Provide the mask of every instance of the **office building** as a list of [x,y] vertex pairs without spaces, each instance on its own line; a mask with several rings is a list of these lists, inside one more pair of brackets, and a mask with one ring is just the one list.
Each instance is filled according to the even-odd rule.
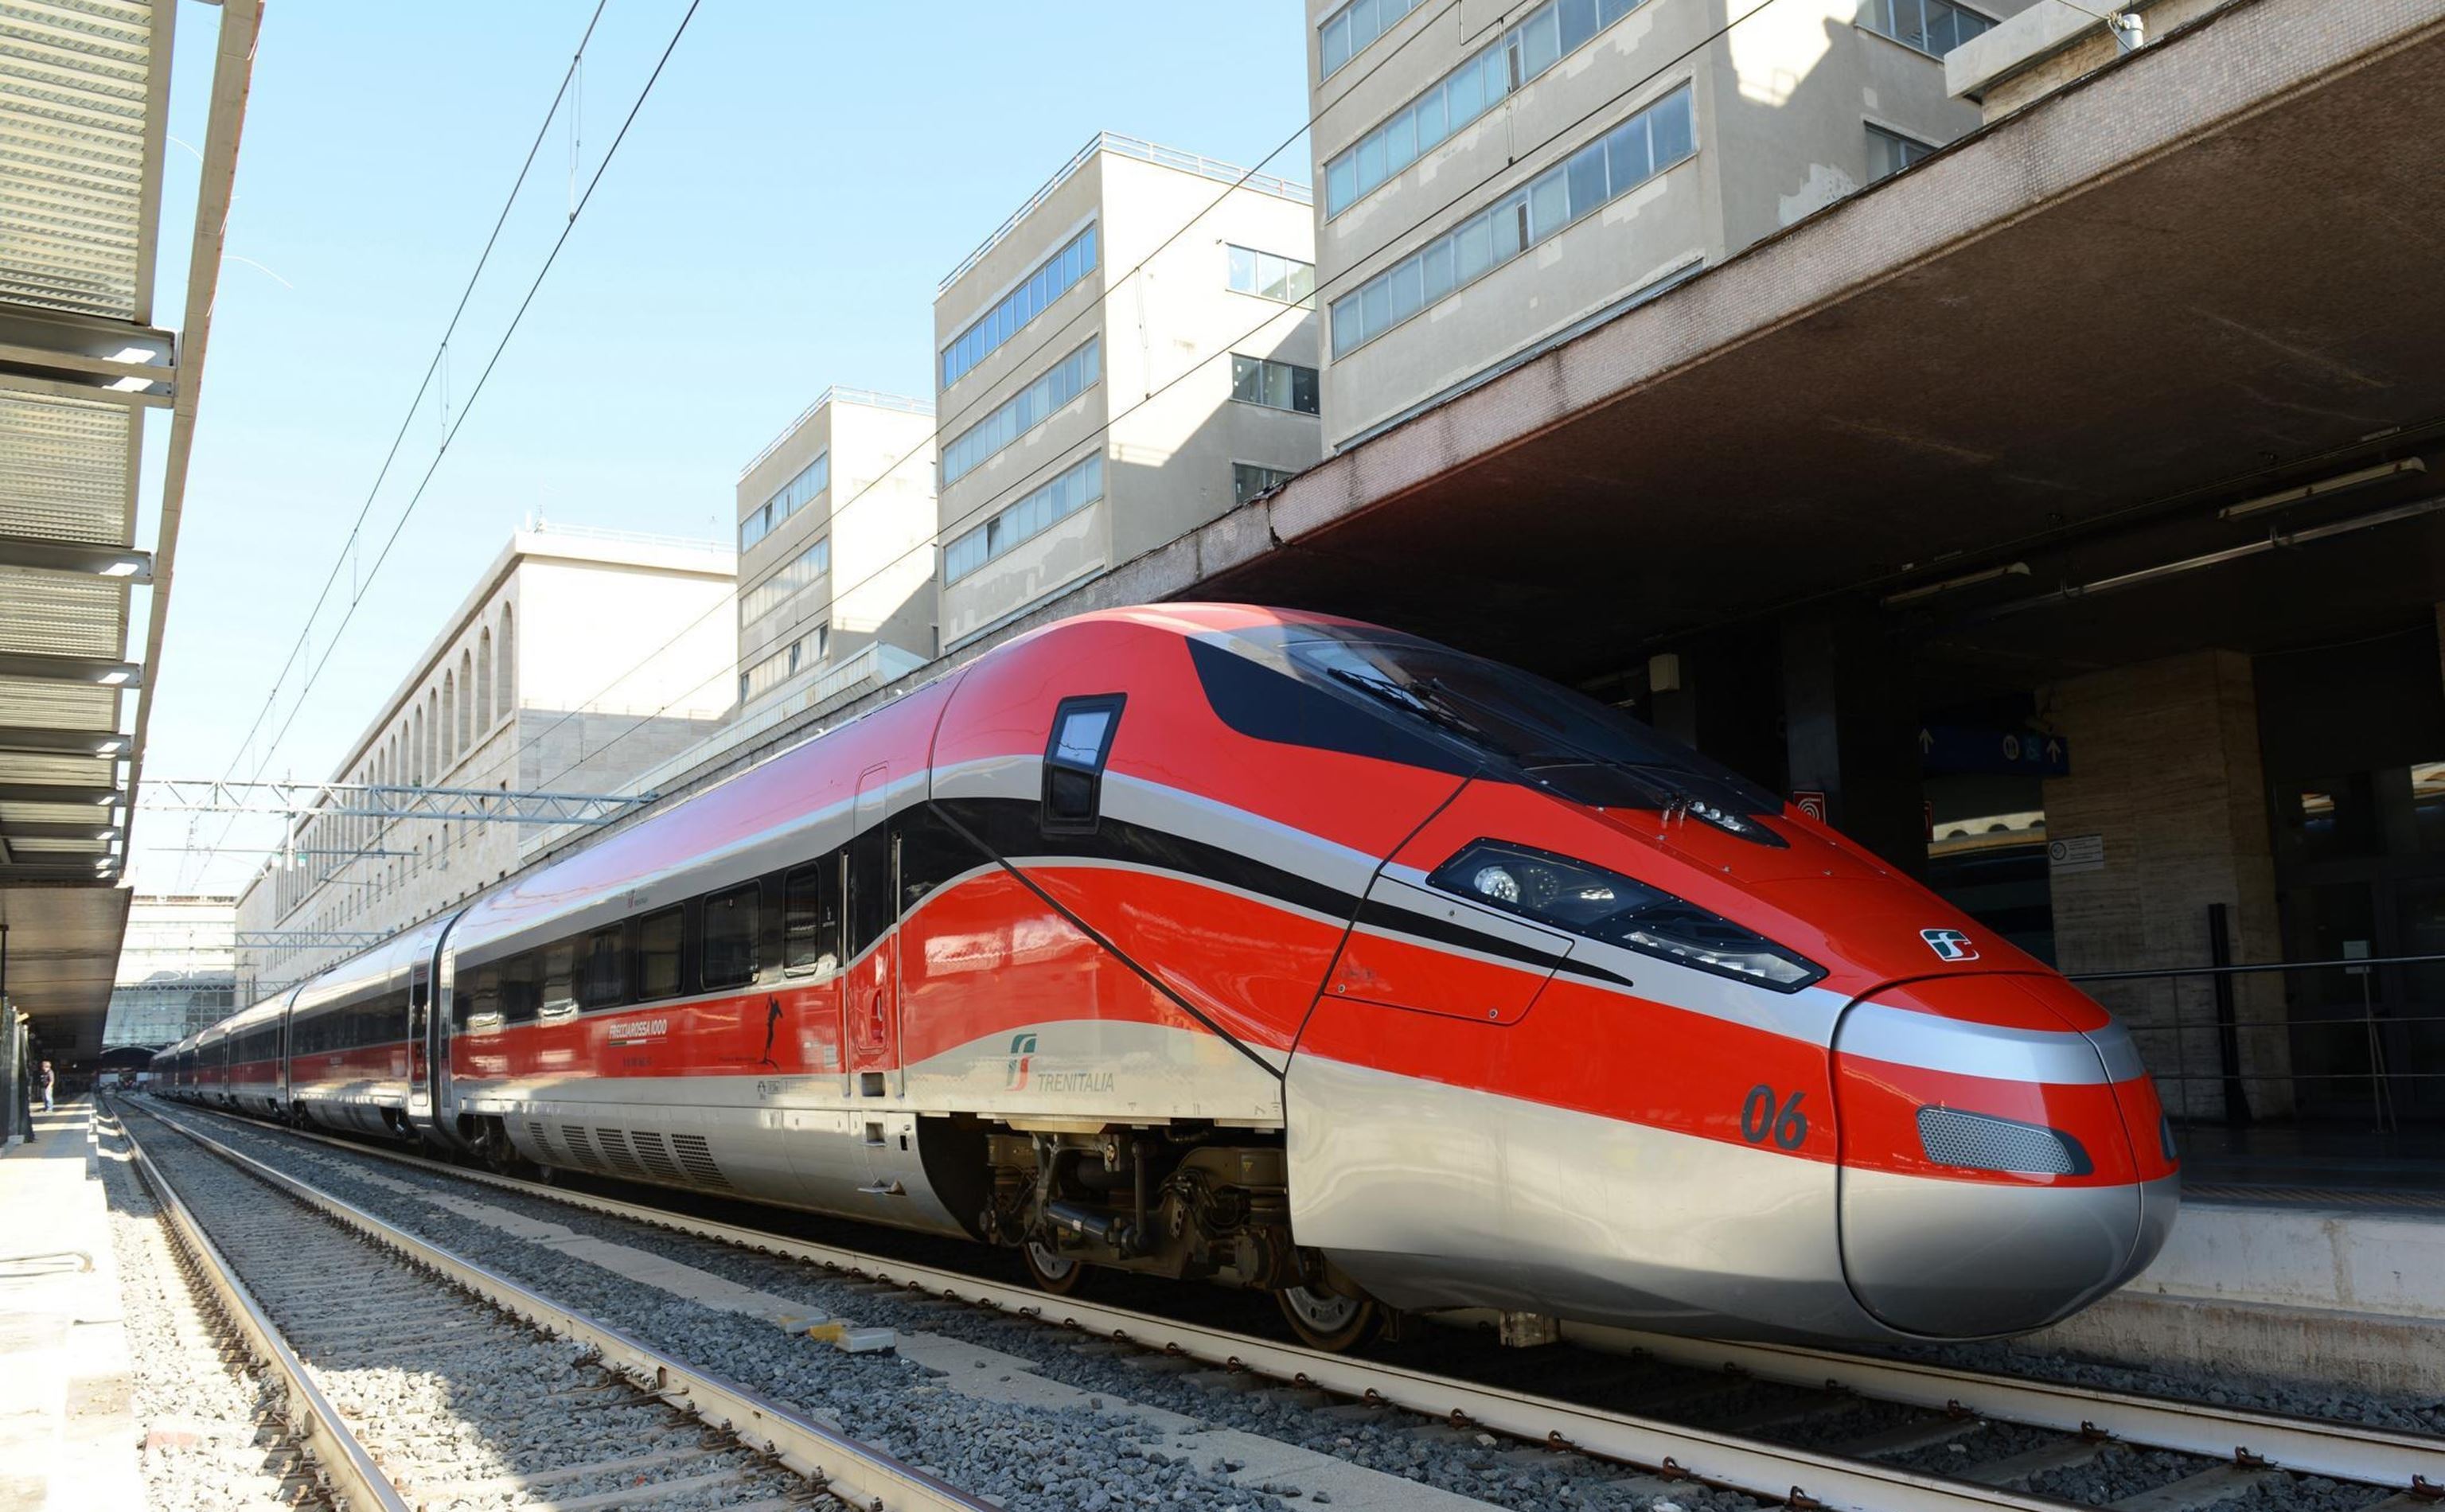
[[835,386],[827,390],[743,471],[738,481],[737,700],[742,715],[806,690],[877,686],[928,659],[934,652],[936,511],[933,406],[923,401]]
[[943,283],[935,307],[942,649],[954,650],[1079,582],[1170,541],[1314,463],[1321,455],[1312,209],[1304,186],[1109,133],[1091,140]]
[[1400,0],[1311,0],[1309,45],[1319,299],[1326,305],[1331,354],[1322,387],[1326,439],[1336,450],[1535,355],[1918,159],[1981,123],[1977,107],[1948,96],[1942,55],[2027,5],[2023,0],[1784,0],[1752,10],[1693,0],[1550,0],[1527,7],[1465,0],[1448,8]]
[[[607,793],[719,727],[732,712],[737,652],[735,557],[727,545],[558,526],[517,531],[482,571],[328,780],[375,786]],[[300,978],[499,881],[562,830],[550,824],[328,815],[294,821],[237,903],[238,929],[268,945],[238,951],[238,980],[257,994]]]

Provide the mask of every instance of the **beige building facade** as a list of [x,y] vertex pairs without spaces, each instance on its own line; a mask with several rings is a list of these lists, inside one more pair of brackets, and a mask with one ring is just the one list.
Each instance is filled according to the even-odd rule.
[[1314,218],[1305,187],[1106,133],[1089,143],[943,283],[935,307],[942,650],[954,650],[1068,588],[1197,528],[1320,459],[1318,322],[1314,306]]
[[[732,712],[737,649],[735,557],[726,545],[551,526],[517,532],[492,560],[330,777],[334,783],[510,792],[607,793],[717,729]],[[547,825],[331,815],[292,822],[276,855],[241,893],[235,916],[240,936],[272,943],[238,950],[237,980],[267,993],[470,896],[516,868]]]
[[1389,0],[1309,0],[1309,44],[1318,277],[1331,353],[1323,384],[1325,438],[1337,450],[1613,316],[1919,159],[1980,124],[1978,109],[1949,96],[1942,55],[2030,3],[2025,0],[1788,0],[1754,9],[1726,0],[1464,0],[1448,8]]
[[933,406],[928,401],[836,386],[827,390],[741,474],[738,483],[738,703],[742,714],[817,681],[880,644],[906,655],[881,659],[895,665],[934,653],[936,603],[932,539],[936,526]]

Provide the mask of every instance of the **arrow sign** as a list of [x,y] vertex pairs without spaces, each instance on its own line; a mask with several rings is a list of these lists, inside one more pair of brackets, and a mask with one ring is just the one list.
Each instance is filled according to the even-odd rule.
[[2069,742],[2061,737],[2012,729],[1929,724],[1917,732],[1924,773],[2062,776],[2070,775]]

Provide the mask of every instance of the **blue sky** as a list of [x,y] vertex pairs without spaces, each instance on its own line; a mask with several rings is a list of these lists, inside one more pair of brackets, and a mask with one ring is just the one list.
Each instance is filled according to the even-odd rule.
[[[1251,166],[1300,128],[1307,107],[1298,0],[929,5],[704,0],[541,291],[381,571],[366,576],[437,449],[444,420],[428,395],[309,643],[331,662],[300,705],[292,671],[265,731],[289,723],[267,772],[314,779],[328,774],[511,531],[528,516],[703,537],[727,532],[737,471],[829,383],[927,394],[934,284],[1096,130],[1114,130]],[[265,739],[239,748],[369,490],[594,1],[500,0],[401,8],[290,0],[268,8],[240,156],[147,764],[155,775],[250,775]],[[572,146],[567,115],[556,121],[454,344],[448,383],[454,417],[568,214]],[[587,55],[577,129],[578,185],[590,176],[687,5],[684,0],[609,0]],[[185,816],[141,815],[132,879],[140,890],[240,887],[262,857],[184,855]],[[174,132],[199,147],[214,9],[181,0]],[[196,158],[172,148],[159,323],[177,324]],[[1288,177],[1309,177],[1304,137],[1265,166]],[[340,610],[360,582],[369,585],[349,628],[333,644]],[[154,423],[144,488],[157,490],[163,424]]]

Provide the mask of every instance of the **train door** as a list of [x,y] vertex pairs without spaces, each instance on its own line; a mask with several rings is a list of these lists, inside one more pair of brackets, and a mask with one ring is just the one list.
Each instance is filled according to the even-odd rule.
[[429,1108],[429,1064],[426,1042],[431,1016],[432,976],[430,961],[420,957],[411,962],[409,970],[408,1020],[406,1027],[406,1076],[409,1107],[412,1113],[420,1107]]
[[895,915],[897,852],[887,818],[889,768],[880,763],[861,773],[854,804],[854,831],[848,851],[847,904],[852,961],[843,995],[844,1035],[853,1099],[896,1096],[904,1084],[897,1055],[898,941],[891,927]]

